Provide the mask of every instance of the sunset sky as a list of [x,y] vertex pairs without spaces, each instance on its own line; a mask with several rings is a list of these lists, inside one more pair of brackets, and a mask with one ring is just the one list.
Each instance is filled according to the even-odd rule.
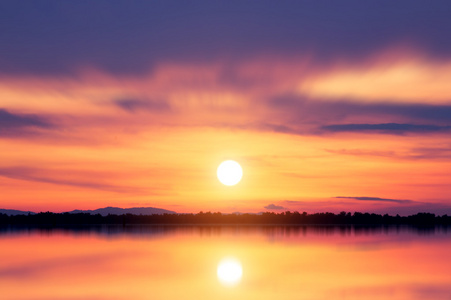
[[[0,7],[0,208],[59,212],[77,209],[94,209],[107,206],[126,207],[152,206],[181,212],[220,211],[224,213],[296,210],[310,212],[358,211],[407,215],[423,211],[451,215],[451,1],[310,1],[1,1]],[[227,158],[239,162],[243,169],[243,181],[232,187],[221,185],[216,176],[216,167]]]

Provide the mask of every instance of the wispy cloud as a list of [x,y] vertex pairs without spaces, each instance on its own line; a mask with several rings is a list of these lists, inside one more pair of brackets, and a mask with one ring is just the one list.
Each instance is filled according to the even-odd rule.
[[381,124],[338,124],[321,126],[320,129],[323,131],[336,132],[376,132],[394,134],[417,133],[443,132],[451,130],[451,126],[426,125],[410,124],[388,123],[383,123]]
[[60,185],[71,186],[82,188],[94,189],[113,192],[120,193],[134,193],[143,194],[141,193],[150,194],[158,194],[155,192],[149,191],[142,188],[136,187],[121,186],[102,183],[94,181],[87,181],[72,179],[68,179],[54,178],[57,176],[50,176],[45,170],[23,167],[11,167],[9,168],[0,168],[0,176],[9,178],[14,179]]
[[113,101],[113,104],[125,111],[133,113],[140,111],[153,111],[162,112],[171,110],[171,106],[167,102],[163,101],[157,101],[153,100],[143,99],[123,98],[125,99],[120,99]]
[[[268,129],[279,132],[301,134],[321,134],[325,132],[364,132],[400,134],[409,133],[426,133],[449,132],[451,128],[451,105],[435,105],[412,103],[376,102],[353,101],[346,99],[330,99],[312,98],[305,96],[287,94],[270,97],[266,102],[269,108],[273,109],[275,117],[271,122],[267,121],[261,125],[262,129]],[[283,120],[278,116],[283,115]]]
[[330,153],[342,155],[355,156],[362,156],[388,158],[392,158],[406,160],[447,160],[451,159],[451,147],[443,147],[429,148],[423,147],[421,148],[414,148],[402,151],[398,150],[386,151],[382,150],[360,149],[325,149],[325,151]]
[[32,134],[34,129],[48,129],[54,126],[45,118],[41,116],[33,114],[24,114],[12,113],[5,109],[0,109],[0,136],[9,137],[13,137]]
[[413,203],[416,201],[409,200],[391,199],[387,198],[371,197],[364,197],[342,196],[338,196],[333,198],[340,199],[352,199],[362,201],[375,201],[384,202],[403,203]]

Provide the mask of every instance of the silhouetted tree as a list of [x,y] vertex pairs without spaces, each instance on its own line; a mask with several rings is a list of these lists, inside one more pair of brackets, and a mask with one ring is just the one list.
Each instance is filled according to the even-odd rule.
[[299,225],[318,224],[331,225],[335,224],[344,225],[348,224],[359,225],[411,225],[420,226],[451,225],[451,217],[447,215],[440,216],[430,213],[420,213],[406,217],[375,214],[356,212],[352,213],[343,211],[337,214],[329,213],[316,213],[312,214],[286,211],[281,213],[265,212],[260,215],[252,214],[223,214],[219,212],[207,212],[205,213],[201,211],[197,214],[174,214],[152,215],[135,215],[131,214],[102,216],[101,214],[92,215],[88,213],[78,213],[74,214],[68,213],[59,213],[44,212],[36,214],[21,215],[9,216],[5,214],[0,214],[0,225],[4,226],[11,225],[42,225],[46,226],[77,225],[114,224],[122,224],[124,227],[128,224],[272,224]]

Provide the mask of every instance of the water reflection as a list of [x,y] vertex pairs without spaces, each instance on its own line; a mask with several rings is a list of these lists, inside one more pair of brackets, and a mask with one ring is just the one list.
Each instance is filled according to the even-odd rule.
[[[448,257],[451,246],[451,231],[441,227],[422,229],[410,227],[306,226],[105,226],[48,228],[42,227],[3,227],[0,233],[0,288],[2,300],[55,299],[115,300],[176,299],[280,299],[294,299],[345,300],[401,299],[418,300],[422,299],[449,300],[451,295],[451,262]],[[239,264],[224,263],[223,258],[233,255]]]
[[156,237],[163,235],[175,235],[180,234],[206,236],[237,235],[262,234],[269,237],[301,237],[309,235],[316,235],[329,236],[338,235],[342,236],[365,235],[384,235],[403,234],[407,233],[417,235],[447,235],[451,229],[451,227],[439,226],[422,227],[403,225],[391,225],[387,226],[381,225],[370,226],[356,225],[301,225],[297,226],[277,225],[128,225],[124,226],[120,225],[82,225],[78,226],[61,226],[57,227],[47,226],[0,226],[0,238],[3,236],[23,234],[27,235],[32,234],[50,235],[55,234],[90,235],[94,235],[107,236],[111,237],[125,235],[125,236]]

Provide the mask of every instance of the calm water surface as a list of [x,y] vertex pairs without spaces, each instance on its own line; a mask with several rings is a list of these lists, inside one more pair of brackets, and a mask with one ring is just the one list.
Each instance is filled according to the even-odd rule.
[[[0,229],[0,299],[10,300],[28,299],[46,300],[79,299],[95,300],[108,299],[329,299],[451,299],[451,230],[440,228],[425,230],[417,230],[405,227],[399,228],[308,227],[246,226],[119,226],[44,230],[40,229]],[[241,280],[235,285],[224,284],[217,276],[218,264],[226,257],[233,258],[240,263],[242,270]]]

